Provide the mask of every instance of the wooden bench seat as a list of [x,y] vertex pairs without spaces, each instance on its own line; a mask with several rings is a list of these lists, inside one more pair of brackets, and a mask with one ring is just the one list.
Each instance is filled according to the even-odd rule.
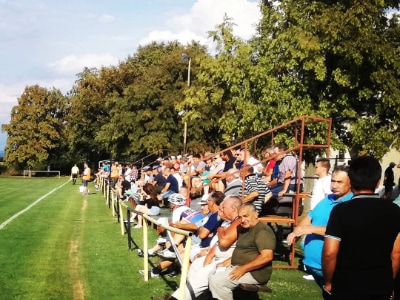
[[295,223],[295,219],[277,215],[265,215],[267,216],[258,217],[259,221],[266,223],[282,223],[293,224]]

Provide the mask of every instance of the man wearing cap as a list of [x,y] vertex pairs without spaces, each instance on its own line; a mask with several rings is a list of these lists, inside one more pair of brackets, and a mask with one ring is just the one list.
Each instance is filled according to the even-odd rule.
[[142,168],[142,181],[145,183],[152,183],[154,177],[153,176],[153,172],[150,166],[146,166]]
[[[186,200],[183,196],[177,193],[173,193],[168,199],[170,206],[172,210],[172,218],[169,226],[173,226],[179,222],[194,223],[199,222],[205,217],[204,213],[197,211],[184,205]],[[157,267],[150,269],[150,277],[159,277],[162,273],[171,276],[171,272],[163,271],[173,266],[176,255],[170,241],[165,244],[166,249],[162,251],[157,253],[162,259]],[[162,249],[161,245],[157,244],[152,248],[148,250],[148,254],[152,256],[156,254],[156,252]],[[179,244],[184,240],[184,236],[178,234],[174,234],[173,241],[175,245]],[[208,208],[203,207],[205,213],[208,214]],[[144,271],[139,269],[139,273],[143,275]]]

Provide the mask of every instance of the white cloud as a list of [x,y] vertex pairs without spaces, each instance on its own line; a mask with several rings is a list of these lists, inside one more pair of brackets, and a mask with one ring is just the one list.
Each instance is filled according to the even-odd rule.
[[94,67],[99,68],[105,66],[115,65],[118,63],[118,59],[110,54],[87,54],[81,56],[73,55],[69,55],[55,62],[48,64],[47,66],[56,72],[60,74],[75,74],[82,71],[86,67],[90,68]]
[[162,31],[153,31],[145,38],[141,40],[140,40],[139,44],[143,45],[148,44],[154,41],[158,41],[158,42],[162,41],[166,42],[169,41],[173,41],[177,40],[183,44],[185,44],[189,43],[193,40],[198,41],[202,44],[206,44],[207,43],[207,39],[203,36],[195,34],[193,31],[187,30],[183,30],[179,32],[173,32],[168,30],[164,30]]
[[104,14],[100,16],[99,19],[100,23],[110,23],[114,21],[115,17],[112,15],[106,14]]
[[230,18],[236,26],[234,26],[234,34],[244,39],[248,39],[255,34],[255,26],[261,17],[261,13],[259,9],[258,2],[243,0],[221,0],[217,1],[211,0],[198,0],[192,7],[188,13],[176,15],[171,14],[166,25],[167,29],[160,31],[153,31],[145,38],[140,41],[140,44],[147,43],[150,41],[155,41],[178,40],[184,44],[193,40],[199,41],[203,44],[210,44],[210,41],[206,41],[208,35],[207,32],[215,29],[215,26],[222,23],[225,14]]

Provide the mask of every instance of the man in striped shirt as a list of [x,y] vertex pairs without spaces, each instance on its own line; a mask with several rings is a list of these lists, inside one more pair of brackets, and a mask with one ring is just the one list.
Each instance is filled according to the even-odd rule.
[[[249,165],[245,165],[241,170],[241,175],[244,176],[244,195],[241,203],[251,202],[255,207],[257,212],[261,215],[262,207],[272,196],[271,192],[266,185],[265,182],[260,179],[254,172],[253,166]],[[240,197],[242,197],[242,192],[240,192]]]

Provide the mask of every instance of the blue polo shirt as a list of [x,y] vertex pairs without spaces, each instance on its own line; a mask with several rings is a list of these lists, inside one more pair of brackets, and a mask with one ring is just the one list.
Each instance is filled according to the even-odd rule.
[[[349,200],[353,197],[353,193],[349,193],[349,194],[339,200],[335,201],[333,193],[329,195],[319,202],[315,208],[311,211],[310,211],[308,215],[311,219],[311,225],[316,226],[327,226],[331,211],[338,204]],[[306,236],[304,246],[304,258],[303,263],[307,266],[318,269],[322,269],[322,252],[324,240],[324,236],[322,236],[315,234],[310,234]]]

